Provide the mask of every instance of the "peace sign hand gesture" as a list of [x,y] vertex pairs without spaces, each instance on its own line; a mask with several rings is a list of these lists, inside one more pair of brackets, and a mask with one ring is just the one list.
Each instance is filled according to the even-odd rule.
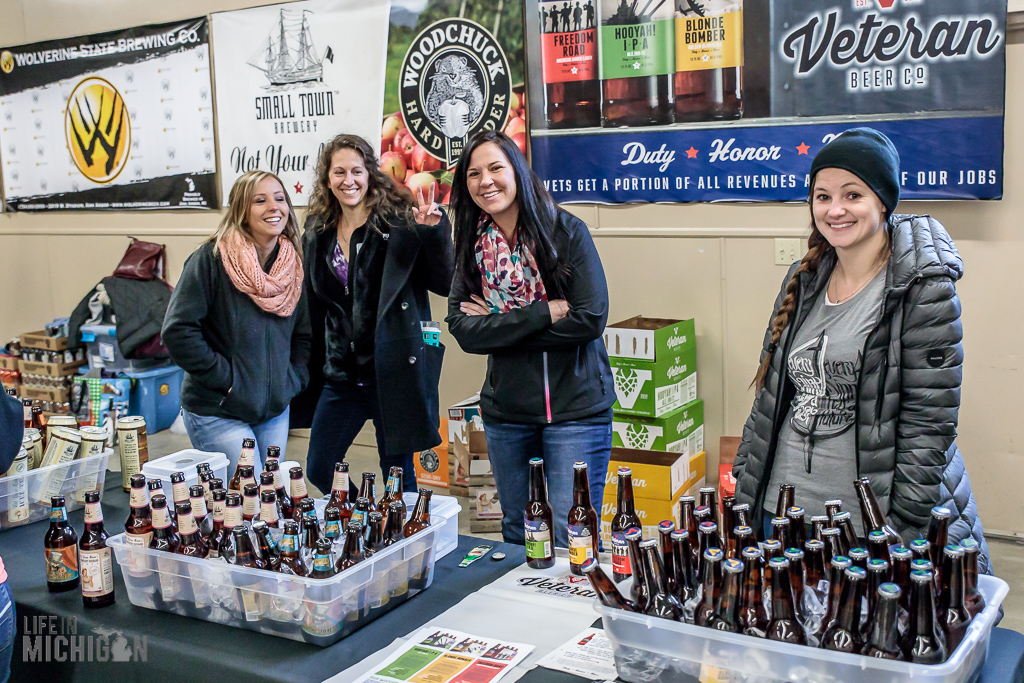
[[417,206],[414,212],[414,219],[418,224],[432,226],[436,225],[440,222],[442,215],[439,207],[435,202],[435,190],[436,184],[431,184],[428,198],[425,202],[421,187],[417,189],[416,194],[417,202]]

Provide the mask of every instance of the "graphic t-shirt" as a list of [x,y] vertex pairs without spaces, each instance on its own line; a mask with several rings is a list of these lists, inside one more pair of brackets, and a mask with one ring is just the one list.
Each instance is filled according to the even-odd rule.
[[780,430],[775,459],[765,501],[765,509],[774,512],[780,484],[789,483],[796,485],[796,504],[805,508],[807,521],[813,515],[823,515],[825,500],[842,499],[844,511],[849,511],[858,536],[863,534],[859,505],[853,483],[857,476],[855,427],[858,378],[861,370],[862,354],[867,335],[876,324],[881,305],[885,279],[884,267],[866,287],[848,301],[838,304],[829,303],[825,290],[817,297],[806,319],[794,337],[787,362],[789,380],[797,390]]

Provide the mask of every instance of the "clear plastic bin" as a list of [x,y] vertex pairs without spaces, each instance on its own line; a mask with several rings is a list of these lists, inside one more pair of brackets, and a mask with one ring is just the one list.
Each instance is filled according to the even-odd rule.
[[15,476],[0,477],[0,531],[49,519],[50,509],[50,496],[64,495],[68,512],[84,507],[84,496],[87,491],[99,490],[102,496],[108,461],[114,451],[107,449],[100,454],[66,463],[30,470],[26,473]]
[[430,527],[329,579],[310,579],[230,565],[220,560],[198,559],[149,549],[129,548],[122,533],[107,540],[121,568],[130,601],[135,605],[323,646],[336,642],[425,589],[431,584],[440,541],[453,526],[457,535],[457,514],[460,509],[456,504],[452,517],[432,505]]
[[164,491],[169,493],[172,489],[170,479],[171,474],[179,471],[184,473],[186,486],[199,485],[199,478],[196,466],[203,462],[208,462],[216,478],[220,478],[226,485],[228,480],[227,470],[229,463],[228,459],[223,453],[215,452],[207,452],[195,449],[185,449],[143,464],[142,473],[148,479],[158,479],[162,481]]
[[736,683],[770,683],[778,681],[812,681],[816,683],[905,683],[909,681],[928,683],[964,683],[976,677],[986,658],[992,630],[1002,601],[1008,592],[1008,585],[999,578],[981,575],[978,588],[986,599],[986,607],[972,622],[962,643],[947,661],[939,665],[921,665],[841,653],[717,631],[689,624],[609,608],[595,601],[595,609],[602,617],[604,629],[613,646],[618,677],[631,683],[663,683],[714,679],[714,669],[727,672],[716,679]]

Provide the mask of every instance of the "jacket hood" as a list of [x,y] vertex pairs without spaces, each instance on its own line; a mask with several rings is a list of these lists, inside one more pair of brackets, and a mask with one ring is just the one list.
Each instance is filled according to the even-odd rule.
[[956,281],[963,277],[963,262],[952,239],[940,223],[928,215],[909,215],[893,214],[892,255],[890,259],[891,279],[891,288],[898,289],[906,287],[915,280],[924,277],[949,277]]

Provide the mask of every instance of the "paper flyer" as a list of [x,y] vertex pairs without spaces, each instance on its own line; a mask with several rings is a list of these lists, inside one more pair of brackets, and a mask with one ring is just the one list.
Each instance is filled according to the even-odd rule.
[[410,636],[405,645],[386,660],[375,670],[358,679],[355,683],[393,683],[397,681],[409,681],[413,683],[494,683],[527,657],[534,647],[530,645],[480,637],[449,629],[430,626],[422,628]]
[[539,666],[568,673],[592,680],[615,680],[617,675],[614,663],[613,649],[602,628],[588,628],[566,643],[537,662]]

